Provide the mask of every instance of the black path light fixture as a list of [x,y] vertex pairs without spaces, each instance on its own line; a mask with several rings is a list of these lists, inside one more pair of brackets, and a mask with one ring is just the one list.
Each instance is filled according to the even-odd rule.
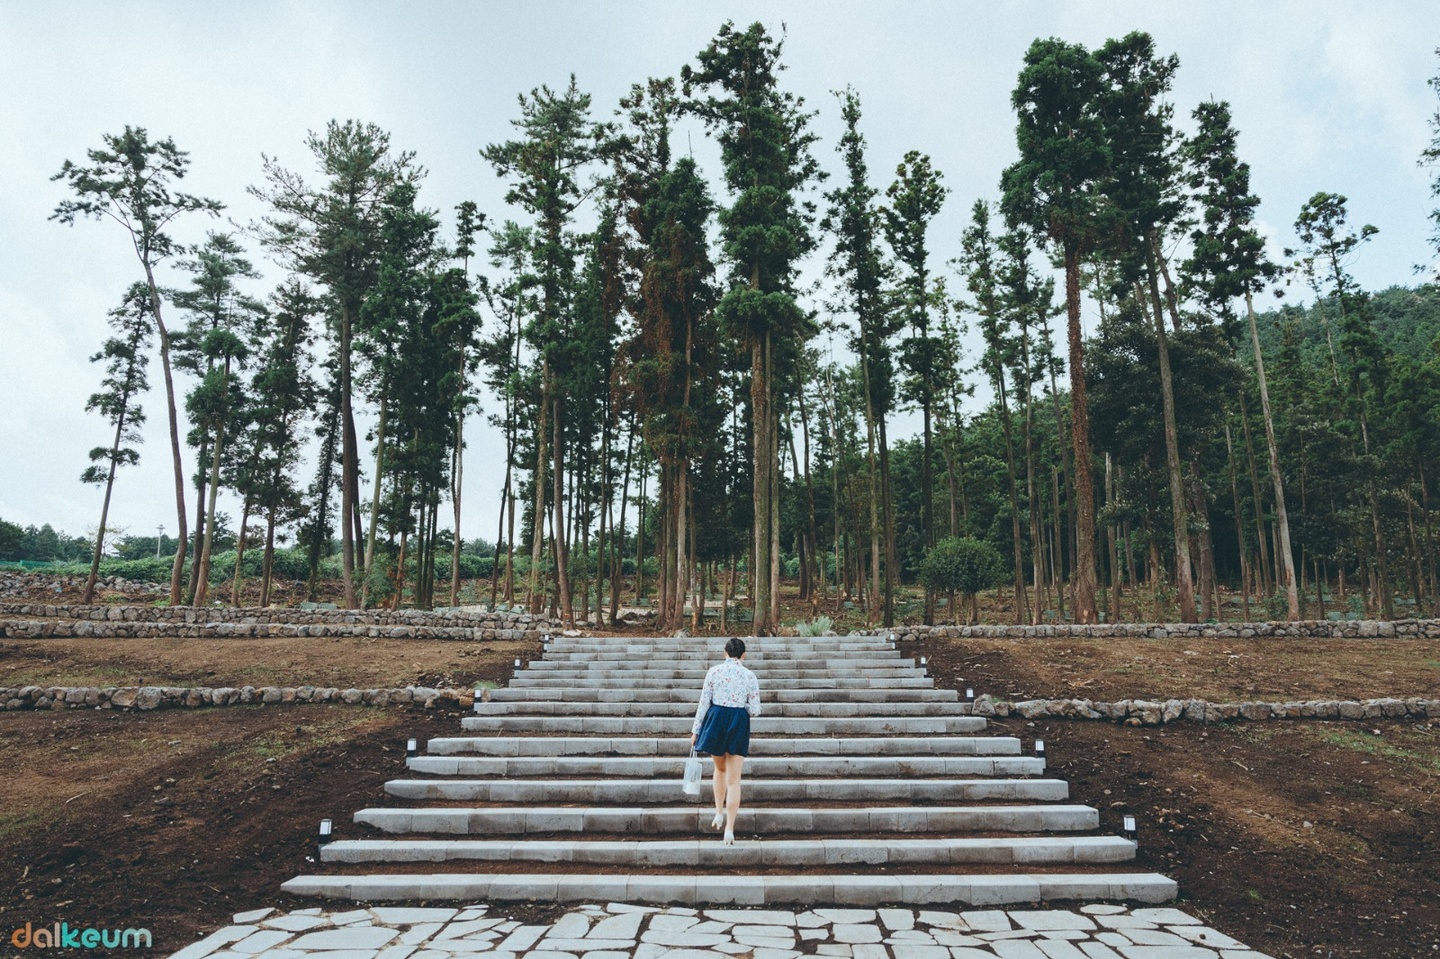
[[330,843],[333,837],[333,823],[331,819],[325,818],[320,821],[318,830],[317,841],[317,846],[315,858],[317,862],[320,861],[324,846]]
[[1133,842],[1138,842],[1137,827],[1136,817],[1133,815],[1124,815],[1122,821],[1122,832],[1123,836]]
[[1034,748],[1035,756],[1042,760],[1046,758],[1046,747],[1043,739],[1036,739],[1034,743]]
[[418,740],[412,737],[407,739],[406,748],[406,754],[407,758],[412,758],[418,756]]

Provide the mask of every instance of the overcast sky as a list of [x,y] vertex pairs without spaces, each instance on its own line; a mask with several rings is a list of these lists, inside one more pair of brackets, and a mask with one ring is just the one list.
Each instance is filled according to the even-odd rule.
[[[1139,28],[1181,59],[1172,99],[1182,120],[1204,98],[1228,99],[1261,204],[1260,224],[1278,253],[1304,200],[1319,190],[1347,194],[1353,219],[1380,229],[1352,269],[1368,288],[1415,282],[1411,267],[1427,258],[1428,173],[1416,167],[1438,101],[1425,82],[1437,73],[1440,5],[1433,0],[1347,2],[1043,2],[489,3],[37,3],[0,0],[0,212],[0,518],[82,534],[98,520],[101,491],[78,483],[89,448],[108,442],[107,426],[83,408],[101,373],[88,359],[107,335],[106,314],[137,275],[135,257],[115,225],[88,221],[67,228],[47,219],[65,193],[49,176],[129,123],[172,138],[192,156],[188,190],[225,201],[229,218],[243,225],[261,212],[244,188],[259,181],[261,153],[308,171],[302,139],[334,117],[378,123],[428,169],[421,202],[446,213],[468,198],[493,218],[504,218],[503,187],[478,156],[481,146],[509,137],[518,93],[543,84],[563,86],[572,72],[604,118],[633,82],[679,73],[727,18],[787,30],[783,83],[817,108],[818,158],[833,170],[840,119],[830,91],[853,85],[862,98],[872,174],[882,188],[906,150],[928,152],[953,192],[931,235],[937,261],[950,259],[973,200],[995,197],[999,174],[1015,153],[1009,97],[1026,47],[1038,36],[1055,36],[1092,46]],[[159,362],[153,363],[141,464],[120,473],[110,519],[138,536],[176,528]],[[494,441],[476,419],[470,428],[464,536],[493,538],[500,473]],[[174,231],[181,241],[197,242],[214,223],[192,218]],[[696,131],[690,146],[715,178],[715,152]],[[284,278],[256,249],[262,293]]]

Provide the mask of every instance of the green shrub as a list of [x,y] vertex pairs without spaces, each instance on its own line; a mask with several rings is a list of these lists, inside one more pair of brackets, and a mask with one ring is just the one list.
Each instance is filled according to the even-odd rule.
[[920,579],[928,589],[952,596],[958,592],[969,601],[970,611],[968,621],[973,622],[976,615],[976,594],[1002,581],[1005,574],[1005,563],[999,552],[990,543],[971,537],[946,538],[927,551],[921,564]]
[[813,637],[822,636],[833,627],[833,622],[830,617],[822,615],[811,621],[797,623],[796,628],[797,634],[802,637]]

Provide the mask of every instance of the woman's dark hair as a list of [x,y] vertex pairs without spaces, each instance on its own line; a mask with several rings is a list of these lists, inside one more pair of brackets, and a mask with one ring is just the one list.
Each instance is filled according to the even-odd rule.
[[726,655],[737,659],[745,654],[746,648],[744,641],[737,637],[733,637],[727,641],[724,648]]

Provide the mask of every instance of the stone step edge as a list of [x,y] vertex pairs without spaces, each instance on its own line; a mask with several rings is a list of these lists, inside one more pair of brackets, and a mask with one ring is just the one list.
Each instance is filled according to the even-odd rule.
[[[697,704],[686,700],[671,702],[589,702],[485,700],[476,702],[476,714],[494,716],[514,716],[671,718],[677,716],[694,717]],[[763,703],[764,713],[773,716],[792,716],[804,719],[807,711],[823,711],[825,715],[846,718],[862,718],[871,714],[891,717],[914,716],[971,715],[958,701],[944,702],[793,702],[771,701]]]
[[[745,776],[760,779],[769,778],[774,767],[832,772],[835,764],[844,764],[846,774],[863,777],[866,766],[896,770],[879,778],[897,778],[902,766],[908,779],[984,775],[1038,776],[1046,770],[1046,760],[1042,757],[1015,755],[940,755],[908,756],[760,755],[749,758],[744,767]],[[406,768],[413,773],[433,776],[518,777],[527,772],[532,775],[597,778],[634,778],[636,773],[580,773],[540,772],[547,768],[598,765],[621,763],[654,777],[660,775],[680,775],[687,756],[678,752],[667,756],[417,756],[406,759]],[[1015,768],[1023,771],[1000,774],[984,772],[999,767]],[[936,767],[938,772],[922,772],[926,767]],[[945,768],[953,765],[955,771],[947,772]],[[476,771],[487,768],[495,769],[490,772]],[[962,774],[967,768],[978,771]]]
[[[806,735],[892,736],[943,735],[980,732],[986,728],[986,719],[968,716],[932,717],[848,717],[838,718],[762,716],[751,720],[752,734],[761,734],[788,731]],[[462,731],[504,734],[519,733],[543,735],[592,731],[617,735],[663,735],[689,738],[693,721],[688,717],[519,717],[466,715],[461,722]]]
[[952,863],[1043,864],[1122,862],[1134,860],[1136,843],[1117,836],[976,837],[972,838],[747,840],[736,846],[722,846],[714,838],[681,840],[383,840],[369,839],[336,841],[321,847],[320,861],[337,863],[478,861],[483,862],[567,862],[610,865],[810,865]]
[[[693,708],[698,698],[698,689],[652,689],[630,688],[626,689],[515,687],[499,687],[488,691],[487,702],[526,703],[554,703],[558,702],[591,703],[638,702],[653,703],[689,703]],[[959,701],[959,691],[951,689],[828,689],[793,690],[768,690],[765,702],[786,703],[841,702],[865,703],[898,702],[955,703]]]
[[1155,873],[1081,874],[1045,874],[872,876],[868,875],[723,876],[701,875],[571,875],[567,874],[298,876],[281,885],[282,891],[293,895],[356,900],[453,900],[516,901],[520,900],[617,902],[694,905],[834,904],[839,905],[923,904],[960,903],[972,906],[1064,901],[1165,903],[1178,895],[1176,881]]
[[[593,736],[484,736],[432,737],[427,743],[427,754],[437,756],[489,756],[493,757],[554,756],[596,756],[613,754],[618,757],[688,756],[689,742],[682,736]],[[977,735],[940,735],[924,737],[816,737],[797,739],[760,736],[751,736],[752,755],[782,757],[790,755],[828,757],[887,755],[877,747],[888,743],[914,754],[940,756],[1020,756],[1020,741],[1017,737]],[[963,744],[971,750],[937,751],[935,746],[958,746]],[[557,745],[558,752],[541,751],[540,744]],[[922,743],[933,748],[929,753],[918,752]],[[534,751],[521,752],[525,747]]]
[[[1035,777],[967,778],[940,777],[881,778],[831,777],[803,779],[754,779],[745,795],[754,803],[776,799],[887,800],[891,802],[915,798],[987,800],[1063,801],[1070,797],[1067,780]],[[661,802],[678,792],[678,779],[595,779],[440,778],[434,779],[394,779],[383,784],[386,795],[419,801],[527,801],[519,796],[537,796],[533,801],[564,801],[563,796],[591,802]],[[709,800],[703,796],[695,801]]]
[[[1095,807],[1059,802],[1049,803],[903,807],[864,806],[832,808],[742,807],[736,824],[741,832],[797,833],[842,830],[849,832],[919,833],[960,830],[1013,833],[1090,831],[1099,828],[1099,813]],[[472,824],[502,827],[510,837],[560,833],[692,832],[703,835],[712,812],[699,806],[609,806],[597,807],[528,805],[477,807],[370,807],[356,811],[352,821],[393,834],[422,833],[452,835],[471,835]]]

